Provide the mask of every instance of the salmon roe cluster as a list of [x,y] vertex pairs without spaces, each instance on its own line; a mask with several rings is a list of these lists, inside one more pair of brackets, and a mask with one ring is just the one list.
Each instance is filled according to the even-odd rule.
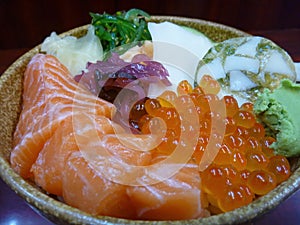
[[[287,159],[283,156],[274,154],[273,149],[269,146],[276,140],[272,137],[266,135],[263,125],[257,121],[253,109],[253,104],[249,102],[239,106],[236,99],[232,96],[217,97],[221,89],[218,82],[208,75],[204,75],[201,80],[198,86],[194,88],[185,80],[180,82],[177,88],[177,93],[170,91],[166,91],[156,98],[146,98],[136,103],[130,113],[130,124],[145,134],[149,134],[152,128],[158,125],[159,121],[152,118],[160,118],[165,122],[166,128],[165,136],[162,138],[161,142],[152,152],[157,155],[167,155],[171,154],[180,142],[180,136],[184,129],[181,125],[181,117],[175,106],[178,102],[185,104],[185,102],[192,101],[198,116],[199,128],[199,136],[191,160],[198,165],[200,163],[205,152],[210,150],[207,146],[210,138],[215,130],[212,126],[213,121],[222,120],[225,125],[225,130],[221,142],[218,143],[218,151],[212,162],[203,171],[199,171],[202,180],[201,189],[204,194],[203,201],[208,209],[212,214],[216,214],[229,211],[248,204],[258,197],[266,194],[290,176],[290,165]],[[221,105],[225,108],[223,116],[219,109]]]

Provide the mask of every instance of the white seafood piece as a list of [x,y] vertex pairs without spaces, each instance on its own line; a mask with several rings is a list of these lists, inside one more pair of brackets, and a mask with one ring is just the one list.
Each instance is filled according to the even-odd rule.
[[300,62],[295,62],[294,64],[296,71],[297,77],[296,79],[299,83],[300,81]]
[[242,72],[238,70],[234,71],[234,70],[229,72],[230,86],[230,90],[235,91],[245,91],[251,89],[258,86],[257,85],[257,84],[252,81],[247,75]]
[[195,75],[195,81],[199,82],[204,74],[210,74],[218,80],[225,91],[222,92],[233,94],[247,100],[254,100],[258,92],[264,88],[274,89],[280,84],[280,80],[285,78],[296,82],[296,71],[294,63],[288,53],[273,42],[265,38],[256,36],[251,36],[249,37],[244,37],[228,39],[223,42],[219,43],[212,47],[199,63],[197,71]]
[[241,56],[233,55],[226,57],[223,67],[224,67],[224,69],[225,73],[229,73],[228,72],[237,70],[244,71],[248,71],[252,73],[258,73],[259,71],[259,60],[254,58],[247,57]]
[[148,96],[153,97],[160,95],[163,91],[168,90],[176,91],[179,82],[183,80],[188,80],[189,83],[193,84],[194,80],[194,75],[196,71],[199,60],[201,59],[214,44],[209,38],[199,31],[194,29],[185,27],[169,22],[156,23],[150,22],[148,24],[148,28],[152,38],[153,48],[153,60],[162,63],[168,71],[170,75],[168,78],[173,85],[166,87],[165,85],[156,83],[154,84],[150,84]]
[[[192,54],[196,55],[200,60],[214,44],[209,38],[200,32],[193,29],[188,29],[173,23],[169,22],[164,22],[160,23],[148,22],[148,28],[152,38],[153,43],[158,42],[162,42],[174,45],[187,50]],[[155,50],[155,45],[154,48],[154,60],[157,56]]]

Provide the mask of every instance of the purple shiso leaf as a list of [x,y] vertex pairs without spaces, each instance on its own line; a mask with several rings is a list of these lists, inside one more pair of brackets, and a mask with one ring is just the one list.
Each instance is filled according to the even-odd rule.
[[97,61],[96,63],[92,63],[88,62],[86,68],[86,72],[83,71],[82,74],[74,76],[75,81],[79,82],[89,89],[93,94],[98,95],[99,90],[98,90],[95,78],[95,73],[97,73],[100,75],[104,75],[113,74],[125,66],[130,64],[121,59],[117,53],[112,53],[110,58],[107,59],[107,61]]
[[74,79],[82,84],[94,94],[98,95],[102,88],[108,86],[112,88],[114,87],[117,89],[122,88],[126,88],[127,85],[134,80],[139,79],[143,85],[147,89],[144,91],[148,91],[147,87],[150,83],[154,83],[159,81],[163,82],[167,86],[172,85],[168,79],[169,74],[168,72],[161,63],[149,60],[148,56],[141,54],[134,56],[131,63],[126,62],[120,58],[117,53],[112,53],[111,57],[104,61],[98,61],[95,63],[88,63],[85,72],[83,70],[82,74],[74,76]]
[[131,63],[123,61],[117,53],[112,53],[111,57],[104,61],[99,61],[95,63],[88,63],[85,71],[81,74],[74,77],[76,81],[83,85],[94,94],[103,99],[104,99],[116,105],[117,111],[114,121],[119,123],[123,128],[132,130],[129,121],[129,115],[131,108],[135,102],[145,98],[147,95],[150,83],[154,83],[161,82],[167,86],[172,85],[168,79],[169,74],[168,72],[161,63],[150,60],[148,56],[142,54],[134,56]]

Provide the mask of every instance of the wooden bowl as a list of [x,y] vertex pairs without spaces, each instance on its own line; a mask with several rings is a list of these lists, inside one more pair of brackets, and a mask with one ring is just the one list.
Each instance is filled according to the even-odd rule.
[[[22,178],[10,167],[9,158],[10,152],[12,148],[12,136],[17,123],[20,110],[22,91],[22,85],[23,75],[27,64],[33,55],[39,52],[40,44],[22,56],[9,67],[0,78],[0,136],[1,140],[0,145],[0,174],[3,180],[19,195],[23,198],[35,209],[40,213],[52,221],[58,224],[149,224],[153,224],[153,221],[137,221],[101,216],[93,216],[65,204],[46,194],[33,184]],[[261,215],[275,207],[283,201],[299,188],[300,184],[300,157],[291,159],[292,171],[291,177],[266,195],[254,201],[253,203],[230,212],[212,216],[207,218],[190,220],[172,221],[175,224],[232,224],[245,222]],[[175,23],[192,27],[201,31],[214,41],[222,41],[229,38],[241,36],[249,36],[249,34],[227,26],[202,20],[179,17],[159,16],[153,16],[151,21],[170,21]],[[68,35],[81,36],[85,34],[87,29],[87,25],[69,31],[62,34],[62,36]],[[158,221],[155,223],[161,225],[170,223],[167,221]]]

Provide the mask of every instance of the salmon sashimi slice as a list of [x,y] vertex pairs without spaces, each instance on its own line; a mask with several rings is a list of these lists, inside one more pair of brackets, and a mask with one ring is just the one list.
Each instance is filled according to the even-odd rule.
[[[33,174],[35,183],[46,191],[50,193],[55,195],[62,196],[62,176],[65,166],[68,157],[71,153],[79,150],[76,140],[72,118],[72,116],[63,122],[59,129],[57,129],[52,137],[46,141],[43,148],[40,152],[36,161],[32,166],[31,171]],[[100,116],[95,119],[95,126],[89,129],[97,129],[97,134],[100,135],[109,134],[113,134],[114,131],[111,120],[102,116]],[[84,128],[84,124],[81,124],[81,127]]]
[[33,177],[30,171],[31,167],[36,160],[45,143],[50,137],[54,135],[55,130],[60,127],[62,122],[69,117],[73,116],[75,110],[77,113],[83,110],[92,115],[100,115],[110,118],[114,115],[115,109],[114,105],[93,95],[75,82],[66,67],[58,61],[58,59],[50,55],[36,54],[29,63],[25,72],[24,77],[23,103],[19,121],[14,134],[13,147],[10,160],[14,170],[19,173],[22,177],[26,178]]
[[104,215],[131,219],[135,217],[133,206],[129,198],[126,193],[126,186],[112,182],[96,174],[83,157],[80,152],[74,152],[68,159],[63,176],[63,198],[66,203],[72,206],[94,215]]
[[[123,133],[117,134],[106,131],[104,135],[98,132],[104,128],[98,128],[97,123],[96,126],[91,118],[84,115],[73,117],[75,138],[80,151],[73,151],[68,157],[62,175],[62,182],[63,198],[66,203],[94,215],[104,215],[125,218],[136,218],[135,211],[127,192],[127,185],[113,181],[113,174],[120,174],[124,173],[124,167],[116,166],[121,160],[124,164],[142,166],[146,166],[151,163],[152,157],[150,152],[136,151],[121,143],[118,137],[123,135]],[[108,166],[107,161],[111,161],[112,166]],[[106,151],[106,154],[101,153],[102,150]],[[118,126],[112,122],[113,127]]]
[[52,137],[47,140],[39,154],[37,159],[32,166],[31,171],[34,177],[34,182],[43,189],[49,193],[60,196],[62,195],[62,186],[61,175],[64,169],[67,157],[73,152],[79,150],[75,140],[73,132],[67,131],[62,130],[66,128],[65,123],[61,127],[63,129],[57,129]]
[[186,164],[184,167],[171,177],[155,184],[142,186],[128,187],[127,192],[133,205],[134,205],[138,219],[149,220],[176,220],[193,219],[203,217],[206,213],[203,209],[200,186],[200,177],[198,167],[194,164]]
[[94,215],[103,215],[131,219],[136,218],[135,210],[132,204],[131,200],[127,194],[127,186],[119,183],[114,182],[102,174],[96,172],[85,159],[80,151],[72,153],[68,158],[63,175],[63,198],[66,203]]
[[[126,146],[120,141],[129,135],[123,133],[115,134],[98,135],[95,130],[89,129],[79,129],[81,126],[78,121],[74,126],[80,125],[75,131],[80,152],[75,152],[68,158],[63,177],[63,197],[66,203],[73,206],[93,214],[114,216],[124,218],[130,218],[152,220],[159,220],[190,219],[203,217],[205,213],[202,206],[200,177],[197,165],[190,163],[186,165],[171,177],[154,184],[149,184],[149,180],[154,177],[156,173],[146,174],[140,177],[130,173],[135,170],[133,165],[148,167],[158,161],[152,158],[152,153],[148,151],[136,151],[129,147],[133,144]],[[91,123],[89,118],[81,116],[81,120],[87,125]],[[159,173],[155,179],[160,180],[162,175]],[[134,184],[134,178],[138,181],[139,185]],[[102,149],[108,154],[102,154]],[[173,168],[171,164],[169,170]],[[124,164],[118,162],[120,161],[124,162]],[[160,156],[158,160],[162,160]],[[111,189],[107,189],[110,185]],[[168,169],[166,165],[164,168]]]

